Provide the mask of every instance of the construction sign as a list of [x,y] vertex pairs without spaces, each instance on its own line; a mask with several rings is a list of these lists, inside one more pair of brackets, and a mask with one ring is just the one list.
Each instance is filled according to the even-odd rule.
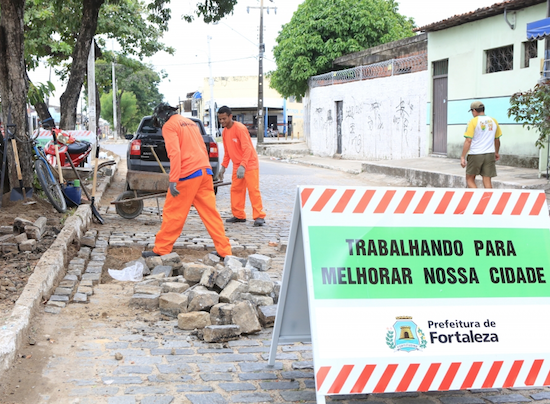
[[325,403],[325,395],[550,386],[550,351],[542,341],[550,332],[550,324],[540,316],[550,310],[550,223],[545,192],[538,190],[496,190],[400,188],[299,187],[296,200],[270,357],[273,364],[278,342],[312,341],[318,403]]

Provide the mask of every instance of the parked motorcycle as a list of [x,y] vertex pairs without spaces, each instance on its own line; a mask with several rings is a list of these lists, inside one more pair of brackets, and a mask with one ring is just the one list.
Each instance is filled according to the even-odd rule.
[[[58,142],[60,164],[64,167],[71,167],[70,163],[66,157],[66,152],[67,150],[72,161],[75,166],[84,166],[88,156],[91,153],[92,147],[91,143],[86,141],[77,141],[73,136],[58,130],[56,134]],[[51,140],[45,145],[44,149],[48,161],[54,168],[57,164],[55,148],[53,140]]]

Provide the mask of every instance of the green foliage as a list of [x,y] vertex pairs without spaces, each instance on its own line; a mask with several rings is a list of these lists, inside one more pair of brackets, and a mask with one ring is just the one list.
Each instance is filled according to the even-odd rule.
[[[216,22],[228,14],[232,13],[234,7],[237,3],[237,0],[203,0],[203,3],[197,3],[197,10],[196,12],[197,16],[202,17],[205,23]],[[187,22],[191,22],[194,18],[194,17],[190,15],[182,16]]]
[[511,106],[508,110],[508,117],[512,116],[515,122],[523,123],[523,127],[527,127],[528,131],[532,128],[538,130],[539,136],[535,143],[538,148],[544,148],[550,131],[550,83],[538,83],[533,89],[523,92],[514,93],[510,99]]
[[[162,78],[158,73],[154,71],[152,66],[133,59],[118,55],[116,58],[115,75],[119,92],[131,92],[135,95],[137,104],[137,122],[135,125],[136,129],[141,117],[152,114],[154,107],[163,100],[163,96],[159,92],[158,87]],[[112,92],[112,71],[111,64],[102,59],[96,62],[96,82],[101,95],[107,92]],[[113,60],[114,55],[110,52],[103,55],[107,59]],[[131,132],[134,125],[130,125],[128,128]]]
[[44,98],[52,95],[55,90],[55,87],[53,83],[49,81],[45,83],[39,83],[35,84],[31,82],[29,84],[29,88],[27,96],[29,102],[33,105],[40,103],[44,103]]
[[[57,75],[65,79],[70,67],[70,59],[77,40],[82,20],[83,13],[81,0],[27,0],[24,19],[25,27],[25,54],[27,66],[31,69],[35,68],[40,60],[45,59],[49,65],[55,67]],[[157,51],[175,52],[172,48],[165,46],[160,40],[167,28],[167,23],[170,17],[170,11],[162,8],[168,1],[157,1],[158,5],[153,4],[145,5],[141,0],[106,0],[100,10],[96,33],[98,42],[103,49],[107,47],[106,40],[114,38],[122,49],[123,54],[136,55],[141,58],[154,55]]]
[[[133,126],[133,130],[137,129],[137,125],[141,117],[137,118],[137,103],[136,96],[130,92],[125,92],[120,97],[117,108],[121,108],[121,126],[128,131],[132,131],[129,129]],[[102,95],[100,100],[101,106],[101,117],[106,120],[113,126],[113,95],[111,91]]]
[[304,96],[307,90],[309,77],[329,72],[334,69],[332,65],[333,60],[343,55],[355,52],[413,35],[414,21],[398,13],[398,5],[395,0],[305,0],[294,14],[290,22],[284,25],[277,38],[277,45],[273,48],[277,69],[270,73],[272,87],[285,97],[296,96]]

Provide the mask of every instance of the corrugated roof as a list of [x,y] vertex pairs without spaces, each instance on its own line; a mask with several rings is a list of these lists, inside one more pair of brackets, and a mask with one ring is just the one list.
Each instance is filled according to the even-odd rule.
[[481,8],[471,12],[453,16],[447,19],[420,27],[415,29],[415,31],[424,32],[431,32],[445,29],[471,22],[498,15],[502,14],[504,10],[511,11],[520,9],[546,2],[548,0],[509,0],[502,2],[493,4],[492,6]]

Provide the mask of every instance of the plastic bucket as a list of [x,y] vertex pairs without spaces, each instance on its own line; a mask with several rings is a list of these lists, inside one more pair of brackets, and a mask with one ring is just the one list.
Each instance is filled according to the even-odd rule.
[[81,203],[81,197],[82,191],[81,187],[77,186],[73,186],[70,182],[69,185],[65,186],[64,189],[65,198],[68,205],[71,207],[79,206]]

